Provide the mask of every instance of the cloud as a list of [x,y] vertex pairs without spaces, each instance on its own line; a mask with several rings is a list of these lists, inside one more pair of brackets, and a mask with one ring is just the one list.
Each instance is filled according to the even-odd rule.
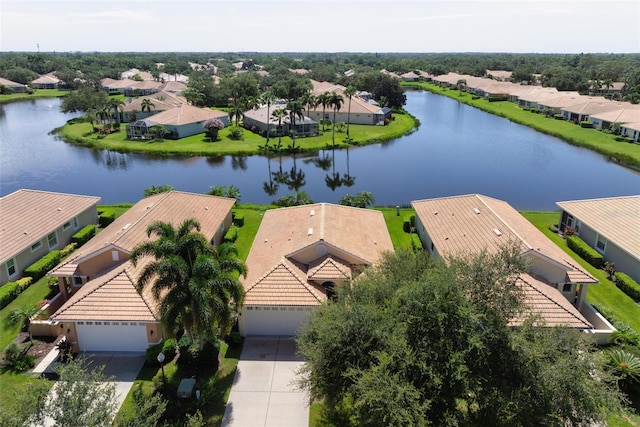
[[119,8],[119,9],[108,10],[92,12],[71,12],[65,15],[66,17],[73,21],[81,21],[85,23],[131,23],[152,22],[156,20],[152,12],[147,10],[136,10]]

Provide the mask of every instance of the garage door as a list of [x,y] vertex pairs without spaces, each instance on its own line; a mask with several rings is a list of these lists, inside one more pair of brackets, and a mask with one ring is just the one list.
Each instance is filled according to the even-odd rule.
[[148,348],[146,329],[145,323],[131,322],[76,322],[76,329],[80,351],[144,351]]
[[299,328],[309,315],[314,307],[282,307],[274,306],[270,307],[260,306],[245,306],[242,311],[242,315],[240,319],[240,331],[243,336],[269,335],[292,336],[296,335]]

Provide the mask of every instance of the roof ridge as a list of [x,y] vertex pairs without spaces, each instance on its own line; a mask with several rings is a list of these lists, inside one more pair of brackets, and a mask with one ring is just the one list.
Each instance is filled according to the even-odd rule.
[[[475,194],[476,198],[480,200],[483,205],[493,214],[497,217],[504,226],[515,235],[526,248],[535,250],[523,237],[510,226],[508,222],[507,222],[488,204],[486,202],[484,198],[489,196],[479,195],[481,194]],[[493,199],[499,202],[506,203],[506,202],[497,200],[499,199]]]
[[152,210],[160,203],[168,198],[170,194],[174,192],[174,190],[169,191],[161,193],[150,197],[158,197],[158,202],[153,202],[151,206],[147,206],[147,209],[132,223],[130,225],[127,229],[122,232],[119,232],[111,243],[114,243],[120,240],[123,236],[127,235],[127,232],[133,228],[145,218],[149,215]]

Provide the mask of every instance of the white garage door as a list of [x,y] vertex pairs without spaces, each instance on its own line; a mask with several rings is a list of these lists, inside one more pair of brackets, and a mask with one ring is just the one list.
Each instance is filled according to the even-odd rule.
[[296,335],[299,328],[309,315],[314,307],[285,307],[245,306],[242,311],[242,315],[240,321],[240,331],[243,336],[271,335],[292,336]]
[[147,339],[146,327],[144,323],[132,322],[76,322],[76,329],[80,351],[144,351],[148,348]]

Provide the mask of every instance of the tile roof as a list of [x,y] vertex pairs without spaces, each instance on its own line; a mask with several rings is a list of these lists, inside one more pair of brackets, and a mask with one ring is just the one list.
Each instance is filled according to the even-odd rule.
[[558,206],[604,237],[609,241],[613,242],[636,259],[640,261],[640,195],[581,200],[556,202]]
[[36,79],[31,82],[33,84],[55,84],[60,83],[60,79],[53,75],[48,74],[44,75],[43,75]]
[[26,87],[26,86],[20,83],[16,82],[0,77],[0,85],[12,88],[22,88]]
[[558,263],[567,273],[568,277],[583,283],[596,283],[597,281],[585,271],[576,265],[574,261],[512,207],[507,202],[478,194],[466,195],[413,201],[412,205],[439,253],[444,256],[468,253],[477,253],[484,250],[494,253],[510,242],[516,242],[521,245],[523,253],[539,257],[544,257]]
[[0,262],[4,262],[29,247],[36,241],[43,238],[49,233],[58,228],[73,218],[100,202],[100,197],[58,193],[26,189],[22,189],[0,198]]
[[201,108],[186,104],[181,104],[180,106],[158,113],[149,117],[149,119],[164,125],[176,125],[178,126],[193,123],[202,122],[210,118],[220,118],[229,116],[226,112],[216,110],[212,110],[208,108]]
[[[241,279],[246,291],[245,304],[317,305],[326,298],[325,293],[312,282],[317,279],[327,279],[336,280],[353,275],[352,268],[358,265],[374,265],[384,252],[394,250],[381,212],[324,203],[317,204],[270,210],[265,213],[246,262],[249,268],[247,278]],[[287,286],[273,285],[281,276]],[[290,290],[293,285],[298,291]]]
[[169,92],[161,91],[150,95],[138,97],[134,99],[130,102],[126,102],[124,106],[124,111],[142,111],[142,103],[144,99],[149,99],[154,104],[151,111],[165,111],[174,108],[181,106],[179,105],[187,104],[187,99]]

